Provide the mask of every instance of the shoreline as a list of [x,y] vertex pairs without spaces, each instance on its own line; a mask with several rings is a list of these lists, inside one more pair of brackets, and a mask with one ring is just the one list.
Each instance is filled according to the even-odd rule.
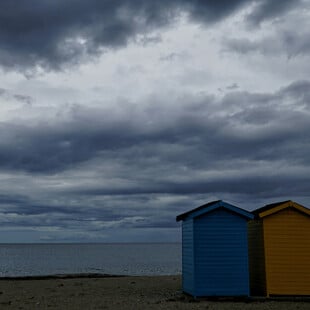
[[11,281],[18,280],[39,280],[60,279],[76,279],[81,278],[81,279],[85,278],[89,279],[96,278],[113,278],[134,277],[181,277],[181,274],[177,274],[173,275],[170,274],[166,275],[131,275],[117,274],[95,273],[69,273],[67,274],[54,274],[40,275],[18,276],[8,276],[0,277],[0,281],[13,280]]
[[10,281],[27,280],[25,281],[32,280],[43,280],[62,279],[77,279],[82,278],[80,279],[87,278],[85,279],[100,278],[110,278],[131,277],[136,277],[133,275],[124,275],[93,273],[74,273],[72,274],[60,274],[40,275],[19,276],[10,276],[0,277],[0,281]]

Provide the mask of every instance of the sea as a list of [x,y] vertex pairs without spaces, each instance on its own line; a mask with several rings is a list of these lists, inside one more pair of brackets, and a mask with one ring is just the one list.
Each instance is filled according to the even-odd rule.
[[67,244],[0,244],[0,277],[19,277],[57,275],[92,274],[127,275],[176,275],[181,274],[181,243],[175,243],[94,243],[79,243]]

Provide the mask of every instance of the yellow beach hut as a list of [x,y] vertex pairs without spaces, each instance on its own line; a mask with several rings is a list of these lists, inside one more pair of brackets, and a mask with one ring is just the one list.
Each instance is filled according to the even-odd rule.
[[310,295],[310,209],[292,201],[284,201],[267,205],[252,212],[256,219],[249,222],[249,258],[251,295]]

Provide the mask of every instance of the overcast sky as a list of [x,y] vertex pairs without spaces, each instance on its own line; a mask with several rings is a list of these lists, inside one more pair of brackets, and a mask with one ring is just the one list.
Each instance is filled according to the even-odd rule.
[[0,242],[119,242],[180,241],[180,223],[175,222],[175,216],[212,200],[220,199],[249,210],[274,202],[290,199],[309,207],[310,203],[310,0],[224,0],[173,0],[169,1],[141,0],[0,0]]

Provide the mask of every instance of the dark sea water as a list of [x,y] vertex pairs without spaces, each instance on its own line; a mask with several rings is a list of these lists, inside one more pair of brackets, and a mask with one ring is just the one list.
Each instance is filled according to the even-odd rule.
[[88,273],[96,273],[122,275],[175,275],[181,273],[181,244],[177,243],[129,243],[127,244],[0,244],[0,277],[30,276],[43,275],[65,274]]

